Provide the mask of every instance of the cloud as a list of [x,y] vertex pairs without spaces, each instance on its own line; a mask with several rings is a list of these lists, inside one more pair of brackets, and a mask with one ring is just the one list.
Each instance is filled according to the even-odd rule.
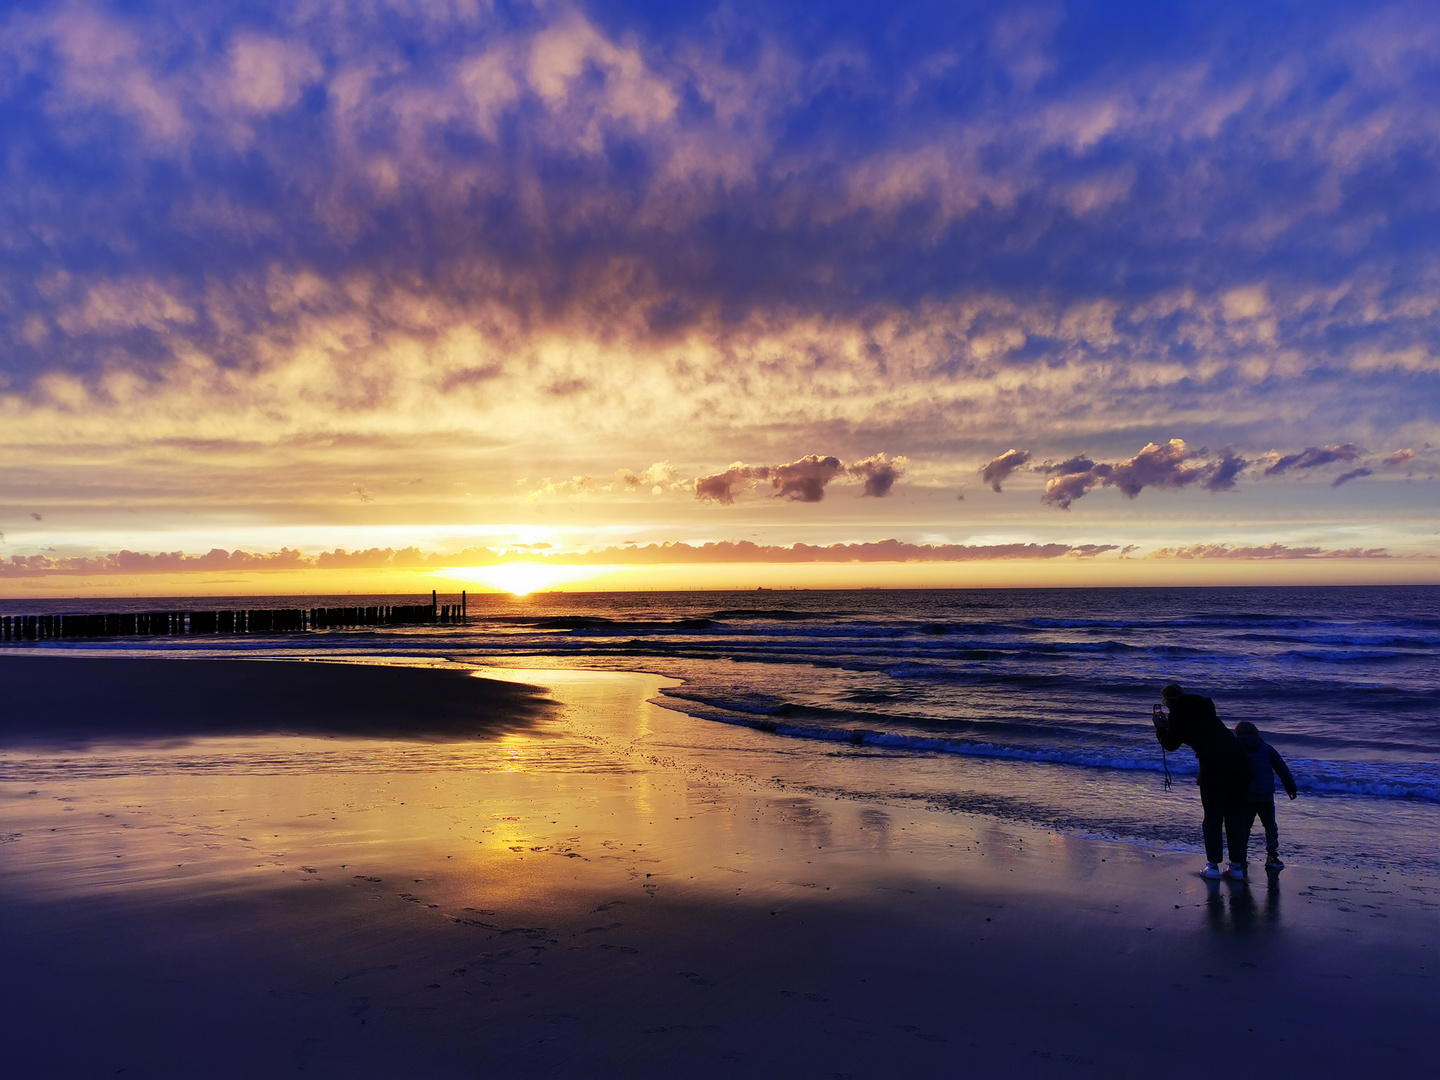
[[1147,486],[1178,489],[1201,478],[1204,474],[1202,469],[1186,465],[1187,455],[1184,440],[1173,439],[1164,445],[1148,444],[1134,457],[1113,466],[1104,482],[1118,487],[1127,498],[1133,499]]
[[1238,476],[1251,464],[1248,460],[1235,454],[1231,448],[1227,448],[1221,452],[1220,459],[1202,468],[1203,476],[1201,487],[1212,492],[1233,490]]
[[724,505],[733,505],[736,489],[757,480],[765,479],[770,476],[770,469],[764,466],[754,467],[736,462],[720,473],[697,478],[694,483],[696,499],[716,501]]
[[[555,553],[545,544],[517,545],[527,558],[567,565],[655,565],[678,564],[962,562],[1023,559],[1091,558],[1116,550],[1116,545],[1011,543],[986,545],[918,544],[893,540],[858,543],[765,545],[747,541],[613,546],[584,552]],[[76,576],[134,575],[229,571],[361,570],[492,565],[514,555],[509,549],[473,547],[457,551],[425,553],[414,547],[395,549],[386,547],[351,551],[336,549],[313,556],[291,549],[265,554],[217,549],[192,557],[179,552],[149,554],[126,551],[96,556],[56,557],[43,555],[0,557],[0,579]]]
[[1406,449],[1398,449],[1389,455],[1385,457],[1383,462],[1386,466],[1395,467],[1408,464],[1414,460],[1416,456],[1416,452],[1412,449],[1404,448]]
[[1265,476],[1280,476],[1293,469],[1311,469],[1338,462],[1352,462],[1359,458],[1362,452],[1360,448],[1350,443],[1336,445],[1329,445],[1321,447],[1309,447],[1299,452],[1285,455],[1271,454],[1271,463],[1264,470]]
[[892,539],[872,542],[817,545],[801,543],[785,546],[725,541],[700,544],[673,543],[605,549],[562,559],[602,564],[735,563],[967,562],[1007,559],[1052,559],[1064,557],[1089,558],[1115,550],[1116,545],[1085,545],[1018,543],[984,545],[916,544]]
[[15,555],[8,560],[0,559],[0,578],[23,578],[56,575],[98,575],[235,571],[293,570],[311,567],[315,564],[300,551],[287,548],[267,554],[258,554],[239,550],[229,551],[217,548],[199,556],[188,556],[178,551],[166,553],[139,553],[128,550],[97,556],[56,557],[45,555]]
[[1222,544],[1199,544],[1181,547],[1164,547],[1151,552],[1148,557],[1162,559],[1172,558],[1187,560],[1216,559],[1239,560],[1353,559],[1387,559],[1393,557],[1383,548],[1363,549],[1358,547],[1345,549],[1326,549],[1319,547],[1292,547],[1277,542],[1267,545],[1234,547]]
[[651,494],[658,495],[667,490],[684,490],[688,485],[678,479],[678,471],[667,461],[660,461],[653,464],[640,473],[627,469],[618,470],[615,475],[616,483],[624,490],[637,490],[643,488],[649,488]]
[[998,493],[1002,492],[1002,484],[1013,472],[1027,464],[1031,458],[1031,451],[1012,448],[989,462],[981,470],[982,479],[989,484],[994,492]]
[[1073,501],[1082,497],[1101,481],[1101,477],[1093,469],[1085,471],[1058,475],[1049,480],[1042,495],[1042,500],[1064,510],[1068,510]]
[[415,546],[397,550],[388,547],[366,549],[352,552],[342,549],[319,553],[313,561],[307,560],[307,565],[312,565],[320,569],[368,569],[417,567],[427,565],[427,556]]
[[1353,480],[1373,475],[1373,470],[1368,468],[1360,467],[1346,472],[1336,477],[1331,484],[1332,489],[1337,488]]
[[[1127,498],[1135,499],[1146,486],[1176,490],[1196,483],[1209,492],[1231,491],[1252,462],[1228,446],[1212,459],[1204,449],[1190,452],[1182,439],[1173,439],[1162,445],[1150,443],[1132,458],[1115,463],[1097,462],[1082,454],[1060,462],[1045,462],[1032,468],[1050,476],[1041,499],[1064,510],[1096,487],[1116,486]],[[1264,476],[1282,476],[1293,470],[1307,470],[1338,462],[1355,462],[1364,452],[1350,443],[1307,448],[1284,456],[1272,450]],[[1372,468],[1358,467],[1336,478],[1330,486],[1336,489],[1349,481],[1374,474]],[[1414,453],[1397,451],[1393,457],[1400,461],[1412,460]],[[1002,462],[1008,454],[991,463]]]
[[852,477],[863,481],[863,496],[885,497],[889,495],[896,481],[904,475],[910,459],[881,452],[847,465],[836,456],[811,454],[788,463],[773,465],[750,465],[738,461],[720,473],[699,477],[693,482],[696,499],[729,505],[733,504],[737,491],[755,486],[758,482],[769,480],[775,497],[814,504],[823,500],[827,486],[839,477]]
[[836,477],[847,471],[838,458],[831,456],[822,457],[812,454],[793,462],[773,467],[771,477],[776,496],[794,501],[814,503],[823,500],[825,487]]
[[897,480],[904,476],[909,464],[909,459],[903,456],[891,457],[882,452],[873,456],[853,463],[847,467],[846,471],[849,475],[862,479],[864,483],[863,495],[881,498],[888,496]]
[[1062,509],[1069,509],[1071,503],[1097,486],[1115,486],[1129,499],[1134,499],[1146,487],[1178,489],[1213,474],[1206,467],[1187,464],[1192,458],[1183,440],[1173,439],[1162,445],[1150,443],[1132,458],[1116,463],[1097,463],[1082,455],[1057,464],[1047,463],[1038,467],[1040,471],[1052,474],[1041,499]]

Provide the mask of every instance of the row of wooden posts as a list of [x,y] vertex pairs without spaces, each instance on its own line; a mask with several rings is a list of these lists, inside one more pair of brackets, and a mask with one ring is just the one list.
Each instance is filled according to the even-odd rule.
[[383,626],[429,624],[455,624],[467,622],[467,594],[462,592],[459,605],[439,605],[437,592],[433,592],[430,604],[356,606],[297,609],[236,609],[212,611],[177,611],[89,614],[16,615],[0,617],[0,641],[30,641],[131,636],[172,636],[222,634],[274,634],[341,629],[359,626]]

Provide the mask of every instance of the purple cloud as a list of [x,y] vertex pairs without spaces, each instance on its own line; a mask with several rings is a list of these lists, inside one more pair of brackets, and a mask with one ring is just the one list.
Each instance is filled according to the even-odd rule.
[[1001,493],[1003,481],[1015,471],[1028,463],[1031,457],[1030,451],[1012,448],[989,462],[981,470],[981,475],[984,482],[988,483],[994,492]]
[[908,459],[902,456],[893,458],[882,452],[871,457],[853,463],[845,469],[849,475],[862,479],[864,483],[863,495],[881,498],[889,495],[894,485],[905,473],[909,463]]
[[788,463],[756,466],[736,462],[723,472],[697,478],[694,484],[697,499],[732,505],[738,490],[757,481],[770,480],[776,497],[798,502],[815,503],[823,500],[826,488],[832,481],[844,476],[854,477],[864,482],[863,496],[887,497],[895,483],[906,471],[910,461],[902,456],[892,457],[883,452],[847,465],[836,456],[811,454]]
[[1061,509],[1069,509],[1074,500],[1082,497],[1097,486],[1115,486],[1129,499],[1134,499],[1146,487],[1178,489],[1207,476],[1207,469],[1186,464],[1191,458],[1182,439],[1173,439],[1164,445],[1149,443],[1134,457],[1118,463],[1097,463],[1082,455],[1057,464],[1046,463],[1038,468],[1052,475],[1041,499]]
[[1337,488],[1353,480],[1373,475],[1373,470],[1368,468],[1360,467],[1346,472],[1336,477],[1331,484],[1332,489]]
[[1295,547],[1277,543],[1267,545],[1232,547],[1223,543],[1159,548],[1149,554],[1151,558],[1172,558],[1188,560],[1220,559],[1235,560],[1358,559],[1387,559],[1392,557],[1385,548],[1373,548],[1325,549],[1317,546]]
[[1219,460],[1203,467],[1202,471],[1204,475],[1201,485],[1204,489],[1214,492],[1233,490],[1238,477],[1251,462],[1235,454],[1229,447],[1222,452]]
[[812,454],[791,463],[774,466],[771,478],[777,497],[803,502],[820,502],[824,497],[824,490],[830,481],[844,472],[845,468],[838,458],[831,456],[822,457]]
[[1279,476],[1293,469],[1310,469],[1338,462],[1348,463],[1357,460],[1363,451],[1352,443],[1319,447],[1309,447],[1297,453],[1274,457],[1272,462],[1264,471],[1265,476]]

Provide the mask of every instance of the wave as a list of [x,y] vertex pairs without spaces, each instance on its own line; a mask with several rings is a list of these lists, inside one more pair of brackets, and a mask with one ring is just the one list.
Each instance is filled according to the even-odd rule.
[[804,611],[785,609],[734,608],[715,611],[710,617],[717,620],[734,619],[738,620],[811,621],[821,621],[852,617],[852,613],[835,611]]
[[1410,652],[1405,652],[1345,649],[1294,649],[1275,654],[1274,660],[1298,660],[1311,662],[1344,664],[1353,663],[1381,663],[1398,660],[1413,660],[1417,654]]
[[644,630],[675,631],[689,631],[711,629],[717,624],[712,620],[705,618],[690,618],[674,620],[625,620],[596,616],[559,616],[524,620],[504,620],[513,624],[529,626],[541,630],[602,630],[617,633],[631,633]]
[[[949,754],[1010,761],[1040,763],[1076,767],[1161,773],[1166,766],[1153,750],[1133,751],[1118,747],[1020,745],[950,736],[912,734],[883,730],[798,723],[783,714],[782,707],[769,709],[770,716],[740,714],[687,698],[686,712],[698,717],[786,737],[912,752]],[[1440,770],[1428,766],[1327,762],[1295,758],[1290,763],[1303,793],[1440,802]],[[1182,757],[1168,761],[1169,772],[1177,776],[1194,776],[1197,771],[1195,763]]]

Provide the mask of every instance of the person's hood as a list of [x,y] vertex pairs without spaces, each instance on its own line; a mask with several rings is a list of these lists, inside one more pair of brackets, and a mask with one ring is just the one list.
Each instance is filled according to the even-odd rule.
[[1247,752],[1254,752],[1262,748],[1264,744],[1262,737],[1257,733],[1248,733],[1236,735],[1240,742]]

